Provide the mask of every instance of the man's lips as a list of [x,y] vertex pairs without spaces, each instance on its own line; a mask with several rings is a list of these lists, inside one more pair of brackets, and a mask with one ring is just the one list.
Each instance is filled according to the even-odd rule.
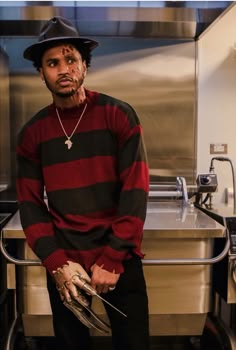
[[62,86],[66,86],[71,84],[73,81],[72,79],[68,78],[62,78],[58,80],[58,84]]

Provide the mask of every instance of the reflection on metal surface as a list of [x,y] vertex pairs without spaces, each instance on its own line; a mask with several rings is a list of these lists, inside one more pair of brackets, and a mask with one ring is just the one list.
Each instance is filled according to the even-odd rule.
[[[226,231],[230,239],[230,248],[228,254],[224,259],[214,266],[213,271],[213,287],[216,292],[222,298],[229,304],[236,303],[236,286],[235,282],[236,278],[235,272],[236,260],[236,245],[235,236],[236,218],[234,210],[234,207],[222,206],[217,207],[219,208],[207,208],[199,206],[202,211],[218,222],[228,229]],[[217,255],[221,250],[224,244],[221,240],[216,240],[215,242],[214,251]]]
[[[222,225],[219,224],[215,221],[209,217],[193,206],[182,206],[182,203],[177,201],[173,202],[155,202],[149,201],[147,208],[147,215],[144,228],[149,231],[150,229],[152,235],[154,235],[154,231],[158,231],[159,236],[163,233],[163,237],[183,237],[191,237],[194,231],[194,237],[222,237],[224,229]],[[175,234],[171,236],[171,231]]]
[[182,205],[184,206],[188,206],[189,204],[188,192],[187,189],[186,182],[185,178],[177,176],[176,179],[176,183],[173,189],[171,191],[170,189],[166,190],[163,187],[162,190],[160,185],[159,187],[159,191],[156,187],[156,190],[154,184],[151,184],[149,194],[149,199],[156,200],[162,200],[162,198],[169,198],[176,199],[181,198],[182,200]]
[[22,59],[23,51],[28,44],[27,39],[35,41],[42,26],[48,18],[57,15],[64,16],[74,22],[82,36],[94,36],[101,44],[94,54],[96,59],[92,64],[86,83],[88,88],[100,91],[122,99],[133,105],[137,111],[143,125],[148,155],[151,178],[153,182],[158,176],[184,176],[188,183],[195,183],[196,157],[195,78],[195,40],[201,32],[230,6],[231,2],[227,1],[212,5],[201,2],[152,2],[134,2],[128,6],[121,2],[115,6],[111,4],[92,6],[87,2],[57,2],[55,7],[51,1],[43,3],[42,2],[20,2],[18,6],[6,6],[6,2],[0,3],[0,42],[9,53],[11,66],[11,94],[12,170],[12,182],[15,183],[15,144],[16,136],[23,123],[27,120],[40,108],[50,101],[49,94],[34,73],[29,63]]
[[1,229],[4,225],[5,224],[6,224],[8,219],[10,218],[11,214],[12,213],[0,213],[0,227]]
[[[182,335],[201,334],[204,324],[206,315],[211,309],[211,266],[200,265],[174,266],[144,266],[149,298],[150,322],[150,329],[151,335]],[[162,259],[176,259],[197,257],[201,260],[213,255],[213,237],[222,237],[223,227],[194,207],[181,207],[180,202],[158,203],[148,203],[147,217],[154,215],[155,222],[153,227],[145,227],[143,245],[143,250],[147,259],[157,258]],[[46,286],[45,269],[41,266],[20,266],[18,279],[20,283],[18,287],[19,308],[22,315],[24,331],[27,336],[53,336],[51,312]],[[17,240],[18,253],[24,259],[36,260],[36,257],[25,241],[18,214],[17,212],[3,230],[5,238]],[[103,305],[96,300],[93,305],[97,313],[107,320]],[[182,209],[187,211],[182,215]],[[21,229],[21,237],[19,234]]]
[[[148,202],[147,211],[147,215],[144,227],[146,237],[147,236],[151,236],[156,239],[161,238],[220,238],[225,237],[224,232],[224,227],[198,209],[192,206],[182,206],[180,202]],[[25,238],[20,221],[19,211],[17,211],[3,229],[3,239],[23,239]]]
[[10,148],[11,144],[10,139],[11,141],[10,134],[10,122],[9,107],[10,103],[9,96],[9,62],[7,54],[3,51],[0,46],[0,181],[1,191],[3,188],[5,189],[9,186],[11,181],[10,176],[11,178],[10,169]]
[[[171,176],[185,176],[187,183],[195,183],[196,155],[195,149],[196,137],[195,126],[196,122],[195,113],[195,43],[191,41],[184,42],[166,41],[156,39],[118,38],[111,39],[107,38],[98,38],[101,46],[94,51],[94,56],[86,80],[85,85],[88,89],[95,90],[111,95],[126,101],[134,107],[140,118],[143,127],[151,177],[162,175]],[[20,66],[21,71],[12,75],[11,80],[12,146],[15,151],[16,136],[21,126],[37,111],[52,101],[49,93],[37,75],[27,72],[26,68]],[[17,39],[12,40],[6,44],[13,48],[11,56],[12,61],[22,53],[26,44],[22,48],[22,41]],[[29,70],[30,63],[22,61]]]
[[[174,335],[201,334],[206,313],[210,310],[210,267],[174,267],[145,267],[145,274],[147,282],[149,297],[150,319],[152,335],[164,335],[160,332],[166,332],[163,334]],[[21,298],[21,311],[23,314],[24,327],[27,335],[40,335],[31,333],[36,330],[40,331],[34,326],[39,322],[40,318],[51,314],[45,282],[45,272],[40,267],[24,267],[22,270],[22,290],[20,290]],[[211,244],[209,240],[172,240],[149,240],[144,242],[144,248],[148,255],[157,254],[160,256],[182,256],[188,252],[186,256],[198,255],[202,257],[208,255],[211,251]],[[188,322],[181,325],[183,321],[184,316],[189,315]],[[33,258],[33,255],[29,252],[25,251],[26,258]],[[45,330],[46,334],[41,335],[53,335],[48,333],[51,328]],[[170,316],[175,314],[174,320]],[[165,327],[161,326],[164,321]]]
[[178,43],[174,41],[165,44],[161,41],[156,40],[151,48],[142,48],[142,39],[132,39],[141,45],[133,50],[127,47],[126,51],[97,58],[98,69],[93,71],[88,75],[87,82],[91,88],[111,94],[129,102],[137,111],[143,126],[151,175],[177,175],[185,176],[188,181],[195,178],[194,170],[196,166],[195,143],[195,42]]
[[63,16],[73,21],[79,27],[81,35],[129,36],[176,38],[195,38],[207,28],[231,3],[230,1],[221,2],[221,4],[210,6],[200,1],[191,6],[186,1],[174,2],[153,2],[147,6],[142,2],[130,2],[129,6],[116,2],[116,6],[108,3],[102,6],[98,3],[92,6],[87,2],[74,2],[70,5],[65,1],[54,6],[49,2],[42,3],[37,1],[29,3],[30,5],[25,4],[13,7],[11,6],[0,6],[0,18],[1,32],[3,36],[14,35],[21,35],[32,36],[37,35],[39,26],[44,24],[47,19],[53,16]]

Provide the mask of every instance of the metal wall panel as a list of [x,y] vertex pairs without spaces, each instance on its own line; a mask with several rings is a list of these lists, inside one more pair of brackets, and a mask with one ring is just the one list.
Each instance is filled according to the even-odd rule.
[[[100,45],[94,52],[92,63],[87,76],[85,85],[88,89],[95,90],[114,96],[130,103],[136,110],[143,126],[151,176],[154,181],[159,176],[185,176],[188,183],[195,182],[196,157],[195,144],[196,140],[195,93],[195,41],[189,41],[166,40],[154,39],[122,38],[117,37],[111,38],[98,37]],[[11,77],[11,113],[13,140],[16,140],[16,136],[21,126],[40,108],[51,101],[51,96],[33,69],[30,73],[27,61],[25,67],[26,74],[22,65],[18,74],[15,66],[14,73]],[[7,44],[9,48],[10,40],[12,48],[17,49],[18,55],[12,50],[9,57],[19,57],[20,51],[25,49],[17,44],[17,39],[10,39]]]

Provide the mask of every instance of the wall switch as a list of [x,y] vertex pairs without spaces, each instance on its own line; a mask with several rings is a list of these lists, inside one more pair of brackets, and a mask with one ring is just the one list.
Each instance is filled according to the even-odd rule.
[[214,144],[210,144],[210,154],[227,154],[228,150],[228,145],[226,144],[220,143],[216,143]]

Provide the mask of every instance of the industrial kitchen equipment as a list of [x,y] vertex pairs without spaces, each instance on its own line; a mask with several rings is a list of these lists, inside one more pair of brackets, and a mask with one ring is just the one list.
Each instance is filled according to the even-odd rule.
[[[143,261],[149,297],[150,323],[150,332],[152,336],[167,335],[202,335],[208,313],[212,311],[212,266],[220,261],[227,255],[230,244],[224,226],[195,207],[189,196],[185,180],[177,176],[175,183],[153,185],[150,191],[146,220],[144,228],[143,251],[146,257]],[[13,349],[14,336],[20,323],[22,325],[25,337],[44,336],[53,336],[51,311],[46,286],[45,271],[27,244],[20,222],[18,211],[2,230],[1,245],[1,250],[8,262],[15,271],[17,277],[15,289],[16,295],[16,310],[15,319],[10,330],[5,350]],[[97,300],[93,300],[93,308],[100,317],[107,321],[103,305]],[[5,244],[14,239],[18,248],[16,257],[11,256],[7,250]],[[222,250],[215,256],[213,250],[215,238],[223,241]],[[97,336],[96,331],[92,330],[90,334]]]

